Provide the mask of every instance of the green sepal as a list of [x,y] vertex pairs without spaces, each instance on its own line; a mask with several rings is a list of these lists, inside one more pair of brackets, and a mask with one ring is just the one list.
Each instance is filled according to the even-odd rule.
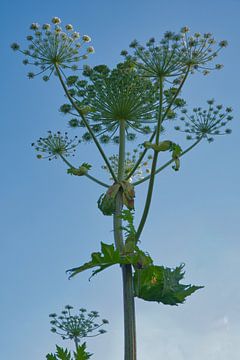
[[83,163],[79,168],[76,168],[72,167],[67,170],[67,173],[72,175],[79,176],[83,176],[87,174],[88,170],[90,170],[92,166],[91,165],[87,163]]
[[155,301],[159,303],[170,305],[177,305],[184,302],[185,298],[204,286],[199,286],[185,285],[178,283],[183,279],[184,275],[183,268],[185,264],[182,264],[174,269],[168,268],[161,266],[152,265],[145,268],[141,270],[136,270],[134,274],[134,286],[135,296],[147,301]]

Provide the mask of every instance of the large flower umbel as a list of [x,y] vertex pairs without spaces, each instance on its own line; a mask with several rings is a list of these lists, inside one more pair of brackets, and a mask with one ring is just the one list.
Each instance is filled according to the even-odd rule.
[[213,136],[222,135],[231,133],[231,129],[227,128],[228,123],[233,119],[232,114],[231,116],[232,108],[230,107],[223,108],[223,105],[214,105],[214,100],[212,99],[207,101],[208,105],[208,109],[203,109],[200,107],[193,109],[193,114],[189,115],[187,110],[185,109],[182,110],[182,114],[183,116],[179,119],[184,123],[184,128],[181,128],[181,126],[176,126],[175,129],[183,132],[187,133],[187,139],[191,140],[192,139],[206,138],[210,142],[214,141]]
[[46,75],[43,76],[43,80],[47,81],[57,66],[62,69],[67,69],[75,70],[79,69],[77,64],[80,60],[88,58],[88,54],[95,52],[92,46],[86,47],[82,49],[84,44],[90,42],[91,38],[87,35],[80,36],[79,32],[74,31],[72,24],[66,24],[64,31],[60,26],[61,20],[55,16],[52,20],[52,24],[45,24],[41,26],[37,23],[31,24],[30,29],[32,30],[32,34],[27,36],[27,40],[29,41],[29,47],[23,51],[17,43],[13,43],[11,46],[14,51],[19,51],[26,57],[22,63],[26,65],[30,64],[38,68],[38,72],[29,72],[27,76],[31,79],[40,74],[46,72]]
[[66,131],[63,135],[59,130],[57,133],[52,133],[50,130],[47,137],[43,138],[39,138],[36,143],[32,143],[32,147],[33,145],[38,153],[37,156],[39,159],[44,158],[51,160],[56,159],[60,156],[67,157],[71,155],[74,156],[76,148],[81,141],[80,141],[76,135],[73,139],[69,139]]
[[215,69],[221,69],[223,65],[219,64],[211,65],[221,48],[226,47],[228,42],[222,41],[217,44],[211,33],[202,34],[196,33],[189,37],[189,28],[183,27],[180,32],[176,34],[169,31],[165,33],[163,38],[158,44],[153,37],[146,43],[146,47],[140,45],[135,39],[130,45],[133,50],[133,55],[129,54],[127,50],[123,50],[121,54],[127,59],[133,61],[139,68],[144,76],[159,79],[160,77],[165,78],[172,78],[177,84],[181,79],[181,77],[188,71],[194,72],[195,70],[202,71],[205,76],[209,71]]
[[[100,65],[93,68],[85,67],[83,74],[88,77],[88,81],[80,80],[76,77],[71,77],[66,80],[71,94],[76,99],[76,104],[82,111],[88,120],[93,131],[100,139],[101,143],[107,143],[111,140],[117,144],[119,141],[119,137],[115,136],[121,121],[125,121],[125,128],[128,140],[134,140],[137,132],[144,134],[148,134],[152,132],[156,121],[156,114],[157,92],[156,86],[146,79],[142,79],[132,65],[128,62],[118,64],[116,68],[111,70],[105,65]],[[69,125],[73,127],[81,126],[84,127],[84,123],[76,118],[69,121]],[[72,112],[73,108],[67,104],[59,109],[63,112]],[[89,133],[85,133],[83,139],[87,141],[92,139]]]

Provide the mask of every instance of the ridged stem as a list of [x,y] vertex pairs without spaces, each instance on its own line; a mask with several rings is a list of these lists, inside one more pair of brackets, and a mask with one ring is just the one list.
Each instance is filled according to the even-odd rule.
[[[132,267],[129,263],[129,265],[122,265],[123,296],[124,310],[124,360],[136,360],[136,336],[135,313],[134,295],[133,280]],[[124,246],[124,242],[122,230],[122,220],[120,217],[122,213],[123,203],[122,197],[122,193],[123,192],[119,191],[116,197],[116,204],[114,216],[113,215],[114,235],[115,245],[118,250],[122,252]],[[119,128],[119,148],[118,171],[118,181],[120,182],[124,179],[125,157],[125,121],[121,120]]]

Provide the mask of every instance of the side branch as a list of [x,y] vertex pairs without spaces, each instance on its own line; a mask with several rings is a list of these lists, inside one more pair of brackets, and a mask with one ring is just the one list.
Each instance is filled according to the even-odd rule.
[[[82,175],[85,176],[95,182],[104,187],[109,188],[110,185],[107,184],[94,177],[93,176],[88,174],[87,172],[86,174]],[[61,154],[60,156],[62,159],[70,168],[78,170],[63,156]]]
[[57,65],[55,65],[55,68],[60,81],[63,88],[67,97],[72,105],[81,117],[94,142],[103,158],[112,176],[116,183],[117,179],[116,176],[104,152],[100,144],[90,126],[84,115],[73,100],[65,84],[60,71]]
[[[187,153],[191,150],[198,144],[199,144],[203,137],[202,137],[199,139],[189,147],[180,154],[179,157],[181,157]],[[155,171],[154,175],[158,174],[160,172],[174,162],[174,159],[172,159],[170,160],[160,167]],[[137,181],[131,184],[134,186],[138,185],[150,179],[151,175],[149,175],[145,177],[144,178]]]
[[[151,203],[154,185],[156,167],[157,165],[158,155],[158,151],[154,151],[154,153],[151,170],[150,178],[146,200],[143,212],[136,234],[136,238],[139,240],[141,234],[145,224],[149,211]],[[156,137],[155,141],[157,145],[158,144],[161,130],[161,124],[163,120],[162,117],[163,95],[163,80],[164,79],[160,78],[160,84],[159,82],[160,87],[159,100],[159,107],[158,120],[157,127],[155,133],[156,133]]]
[[[185,75],[182,81],[171,102],[165,111],[162,117],[161,122],[163,122],[168,112],[179,94],[188,76],[190,69],[189,67],[188,67]],[[132,169],[128,175],[126,179],[127,181],[132,176],[140,164],[146,154],[146,153],[148,149],[144,149],[144,150],[137,161]],[[151,136],[149,140],[149,142],[152,142],[156,134],[156,129]],[[147,177],[150,178],[150,177],[151,176]]]

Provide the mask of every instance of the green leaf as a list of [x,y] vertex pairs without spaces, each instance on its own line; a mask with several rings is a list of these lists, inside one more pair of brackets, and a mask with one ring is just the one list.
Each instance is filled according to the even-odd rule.
[[167,268],[160,266],[152,265],[144,269],[140,270],[136,270],[134,274],[134,282],[135,296],[143,299],[147,301],[154,301],[169,305],[177,305],[185,301],[186,297],[190,295],[203,286],[198,286],[186,285],[180,284],[179,281],[183,279],[184,275],[183,268],[185,264],[182,264],[174,269]]
[[56,355],[51,354],[47,354],[46,357],[47,360],[57,360],[57,359]]
[[56,346],[56,351],[57,349],[56,353],[57,357],[61,360],[71,360],[71,355],[70,350],[69,352],[66,348],[65,350],[57,345]]
[[115,250],[113,244],[109,245],[102,242],[101,243],[101,252],[95,252],[91,254],[91,256],[92,260],[86,263],[79,267],[73,268],[66,271],[70,274],[69,278],[71,278],[77,274],[85,270],[92,269],[90,268],[98,267],[98,269],[93,271],[92,275],[91,277],[108,267],[121,262],[120,259],[120,255],[119,251]]
[[74,352],[74,354],[75,360],[86,360],[91,359],[89,358],[93,355],[89,353],[86,350],[86,343],[82,343],[84,344],[78,346],[76,352]]
[[92,260],[86,263],[81,266],[67,270],[67,273],[69,273],[69,279],[81,272],[92,268],[97,267],[97,269],[93,271],[90,278],[107,268],[113,265],[118,264],[131,264],[135,267],[139,268],[143,268],[152,264],[152,260],[150,256],[142,251],[136,246],[134,248],[132,253],[130,254],[125,253],[121,254],[118,250],[115,249],[113,244],[109,245],[101,242],[101,252],[95,252],[91,254]]

